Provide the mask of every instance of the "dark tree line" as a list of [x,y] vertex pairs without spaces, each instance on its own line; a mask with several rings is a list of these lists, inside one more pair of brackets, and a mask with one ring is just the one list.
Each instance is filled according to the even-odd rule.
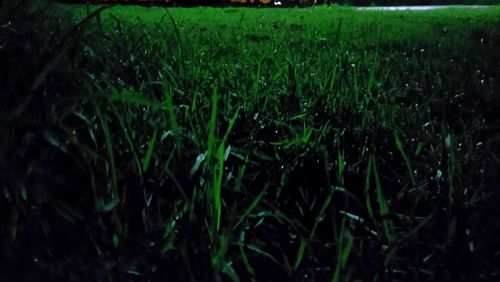
[[131,4],[154,5],[181,6],[187,7],[198,6],[227,6],[234,5],[257,6],[274,6],[279,2],[281,6],[307,6],[325,4],[344,4],[358,6],[381,5],[379,6],[396,5],[426,5],[459,4],[488,4],[497,3],[498,0],[58,0],[62,2],[73,3],[79,2],[102,3],[116,3]]

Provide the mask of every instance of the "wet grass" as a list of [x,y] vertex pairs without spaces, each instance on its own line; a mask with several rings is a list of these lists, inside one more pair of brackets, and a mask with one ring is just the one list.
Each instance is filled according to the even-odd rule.
[[28,13],[24,8],[0,17],[0,59],[7,68],[0,69],[2,101],[0,116],[1,222],[3,280],[52,281],[84,280],[291,281],[349,281],[426,280],[491,281],[499,278],[500,235],[498,201],[500,130],[500,52],[500,8],[484,10],[445,10],[421,12],[362,12],[342,7],[293,9],[177,9],[118,7],[95,11],[99,6],[58,5]]

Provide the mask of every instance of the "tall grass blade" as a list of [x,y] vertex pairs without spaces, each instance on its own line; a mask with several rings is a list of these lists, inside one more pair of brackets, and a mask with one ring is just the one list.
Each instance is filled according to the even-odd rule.
[[173,131],[176,143],[177,153],[180,157],[181,152],[180,131],[180,129],[178,124],[174,106],[173,101],[173,92],[171,88],[170,87],[168,91],[164,91],[165,97],[166,108],[167,108],[170,126],[172,131]]
[[107,119],[102,113],[99,105],[94,100],[93,104],[96,111],[97,117],[100,123],[101,127],[104,137],[105,144],[108,160],[110,167],[108,170],[111,175],[111,183],[113,199],[114,198],[118,197],[117,174],[113,145],[111,134]]
[[367,166],[364,187],[365,204],[369,217],[373,219],[374,218],[374,214],[372,206],[372,202],[370,194],[371,188],[370,190],[371,185],[371,181],[372,175],[371,177],[372,171],[372,159],[370,156],[368,159],[368,164]]
[[378,202],[380,216],[382,217],[382,222],[384,233],[389,244],[390,244],[394,241],[393,228],[392,220],[384,217],[389,214],[389,210],[388,205],[382,190],[381,184],[375,157],[374,155],[369,155],[372,160],[372,168],[375,181],[376,191],[377,202]]
[[394,136],[396,144],[396,146],[400,153],[404,161],[406,167],[408,171],[408,174],[410,178],[412,185],[416,185],[416,182],[415,178],[411,164],[410,160],[408,156],[405,151],[404,146],[402,143],[397,130],[395,131],[394,132]]
[[239,244],[239,248],[242,260],[246,270],[251,276],[255,276],[255,271],[253,267],[252,267],[250,263],[247,255],[243,247],[244,246],[244,242],[240,242]]
[[216,159],[218,160],[213,173],[214,175],[213,188],[212,186],[213,192],[213,199],[215,211],[216,223],[216,230],[218,231],[220,228],[222,212],[222,181],[224,169],[224,155],[225,151],[223,147],[219,147],[217,151]]
[[214,87],[211,98],[211,108],[210,117],[208,125],[208,131],[207,152],[207,159],[210,160],[213,156],[216,145],[215,147],[216,138],[215,133],[217,120],[217,110],[218,96],[217,91]]
[[234,231],[251,213],[257,206],[267,191],[268,187],[269,187],[269,183],[267,183],[265,187],[262,190],[247,208],[243,214],[236,223],[233,228]]
[[145,155],[142,161],[142,168],[143,172],[147,172],[148,169],[150,165],[154,150],[156,143],[158,131],[158,128],[156,128],[148,144],[147,150]]
[[140,159],[139,158],[137,152],[137,150],[133,143],[130,132],[132,132],[132,129],[126,125],[125,120],[123,116],[123,114],[119,113],[118,109],[117,108],[113,103],[109,103],[110,106],[117,119],[119,124],[122,129],[122,133],[129,147],[129,149],[133,154],[134,160],[136,164],[138,173],[142,176],[143,170]]
[[342,223],[339,239],[340,237],[340,242],[338,242],[339,245],[336,265],[334,275],[331,282],[336,282],[340,281],[342,270],[346,267],[350,254],[351,254],[354,240],[349,230],[345,230],[345,217]]
[[307,238],[303,238],[300,243],[297,253],[296,258],[294,265],[294,270],[297,270],[300,265],[302,261],[308,244],[308,240]]

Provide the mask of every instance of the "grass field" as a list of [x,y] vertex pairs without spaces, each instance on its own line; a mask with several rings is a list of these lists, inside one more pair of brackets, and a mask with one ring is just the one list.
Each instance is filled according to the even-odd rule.
[[500,221],[498,184],[500,180],[500,6],[484,10],[450,9],[420,12],[359,11],[341,6],[287,9],[114,7],[57,4],[40,10],[24,8],[0,13],[0,60],[5,68],[0,69],[1,104],[0,109],[0,219],[4,224],[0,229],[2,281],[455,281],[492,281],[500,279]]

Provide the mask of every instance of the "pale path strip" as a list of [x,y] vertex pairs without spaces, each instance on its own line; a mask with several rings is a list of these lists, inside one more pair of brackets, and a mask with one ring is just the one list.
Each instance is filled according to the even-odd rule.
[[426,5],[424,6],[384,6],[370,7],[372,6],[366,7],[357,7],[357,10],[374,10],[393,11],[412,10],[416,11],[421,10],[431,10],[451,8],[468,9],[484,9],[489,8],[494,6],[486,5]]

